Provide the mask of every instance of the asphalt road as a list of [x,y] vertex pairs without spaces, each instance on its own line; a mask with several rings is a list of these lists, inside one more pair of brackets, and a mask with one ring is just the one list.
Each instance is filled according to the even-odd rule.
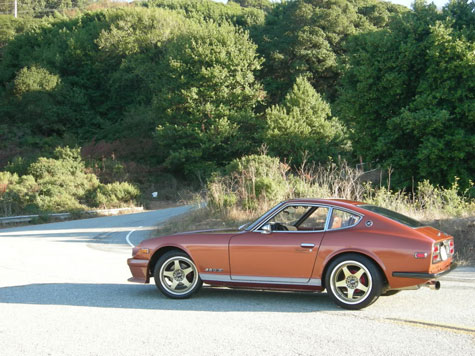
[[126,280],[131,275],[125,262],[131,252],[130,246],[147,237],[156,224],[174,215],[183,213],[187,208],[173,208],[159,211],[0,230],[0,355],[202,355],[358,355],[475,355],[475,268],[460,268],[443,278],[441,290],[433,291],[426,288],[415,291],[405,291],[390,297],[382,297],[369,308],[355,312],[340,309],[331,302],[326,294],[267,292],[204,288],[193,298],[186,300],[170,300],[159,294],[154,285],[129,284]]

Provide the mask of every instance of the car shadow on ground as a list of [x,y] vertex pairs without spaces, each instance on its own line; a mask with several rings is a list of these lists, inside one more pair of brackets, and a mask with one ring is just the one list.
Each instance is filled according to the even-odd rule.
[[159,310],[232,312],[240,311],[245,312],[313,312],[333,310],[341,310],[333,304],[325,293],[283,292],[244,290],[204,287],[195,295],[189,299],[179,300],[166,298],[152,285],[100,284],[51,283],[53,284],[35,284],[5,287],[0,288],[0,303],[28,304],[33,305],[61,305],[110,308]]

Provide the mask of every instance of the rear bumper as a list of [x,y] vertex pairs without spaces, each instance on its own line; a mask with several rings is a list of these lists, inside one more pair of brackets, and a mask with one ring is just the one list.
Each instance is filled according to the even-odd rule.
[[132,277],[128,279],[129,282],[144,283],[149,283],[148,268],[148,260],[144,260],[131,258],[127,260],[128,265],[132,274]]
[[448,269],[445,270],[438,273],[432,273],[410,272],[393,272],[392,275],[394,277],[410,278],[421,279],[435,279],[440,277],[454,270],[457,266],[458,265],[454,262],[453,262]]

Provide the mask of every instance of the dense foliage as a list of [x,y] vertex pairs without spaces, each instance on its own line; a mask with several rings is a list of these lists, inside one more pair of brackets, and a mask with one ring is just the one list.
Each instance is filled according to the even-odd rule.
[[277,4],[267,17],[265,25],[253,31],[255,39],[259,46],[259,51],[266,59],[261,77],[271,98],[274,103],[280,100],[291,87],[298,76],[304,75],[316,89],[320,93],[331,99],[335,98],[336,84],[341,75],[343,68],[340,64],[345,62],[346,54],[343,44],[351,35],[372,31],[386,26],[393,15],[405,12],[406,8],[386,2],[375,0],[300,0],[284,2]]
[[[393,167],[393,181],[399,188],[410,187],[425,179],[448,188],[456,181],[461,189],[467,188],[475,175],[475,123],[474,2],[467,0],[453,0],[441,10],[419,1],[410,9],[378,0],[296,0],[277,3],[264,0],[234,0],[224,4],[206,0],[155,0],[136,4],[106,5],[94,4],[96,11],[86,11],[86,1],[55,2],[57,9],[78,8],[77,13],[60,11],[51,16],[39,10],[46,2],[31,0],[31,17],[0,16],[0,166],[16,167],[16,184],[37,184],[39,178],[32,175],[29,166],[41,156],[51,156],[57,146],[85,146],[90,160],[112,160],[123,176],[134,176],[126,171],[132,161],[147,171],[164,171],[183,178],[204,182],[215,171],[244,156],[257,153],[262,145],[296,171],[303,163],[324,164],[344,158],[352,162],[371,162],[373,166]],[[99,205],[116,193],[113,186],[87,194],[88,204]]]
[[219,27],[211,23],[198,26],[192,26],[168,46],[166,53],[168,60],[165,64],[164,78],[152,105],[159,120],[156,135],[159,151],[158,156],[162,156],[165,164],[176,172],[201,174],[203,169],[205,174],[251,150],[256,141],[255,134],[263,127],[254,113],[254,107],[264,98],[261,87],[252,74],[261,67],[255,51],[256,47],[249,39],[246,33],[230,25],[224,24]]
[[391,165],[395,170],[401,185],[410,185],[411,180],[429,179],[440,184],[449,185],[457,175],[465,186],[475,175],[475,49],[475,4],[464,1],[453,1],[441,13],[432,5],[428,6],[416,1],[414,11],[408,12],[394,20],[388,29],[354,36],[348,41],[349,67],[343,79],[339,99],[341,114],[351,129],[355,152],[368,161],[376,160],[385,165]]
[[[50,15],[56,12],[68,10],[83,9],[89,4],[93,2],[93,0],[19,0],[17,3],[17,13],[21,16],[30,16],[38,18]],[[2,1],[0,4],[0,13],[5,14],[13,14],[14,10],[14,1]]]
[[0,171],[0,215],[11,215],[25,213],[38,213],[83,210],[93,207],[97,208],[114,207],[133,205],[139,197],[140,193],[138,189],[129,183],[123,183],[101,184],[95,175],[87,172],[85,165],[81,158],[79,149],[70,149],[66,147],[56,149],[52,158],[41,157],[27,167],[27,172],[21,175],[7,171]]

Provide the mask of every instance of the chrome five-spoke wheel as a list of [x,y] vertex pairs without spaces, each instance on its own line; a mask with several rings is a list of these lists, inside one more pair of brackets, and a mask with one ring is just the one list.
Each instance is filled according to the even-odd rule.
[[331,282],[331,287],[337,298],[346,303],[355,304],[367,298],[372,288],[372,280],[371,275],[364,265],[355,261],[346,261],[341,263],[333,270],[330,278]]
[[199,289],[202,283],[196,268],[192,260],[184,253],[180,251],[171,251],[161,256],[156,265],[154,276],[155,282],[160,291],[167,296],[173,298],[184,298],[188,297]]
[[339,306],[349,309],[360,309],[374,302],[380,296],[382,283],[379,271],[371,261],[365,257],[360,255],[345,255],[338,258],[331,263],[328,269],[326,281],[326,287],[329,294]]

